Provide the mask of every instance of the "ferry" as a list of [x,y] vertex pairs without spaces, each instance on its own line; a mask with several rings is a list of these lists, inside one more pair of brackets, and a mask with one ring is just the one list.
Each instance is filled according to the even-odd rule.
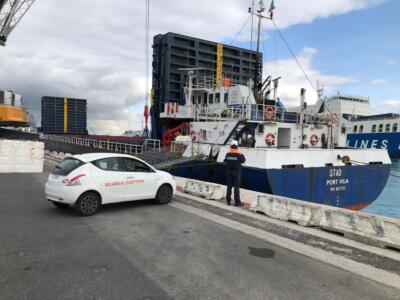
[[338,119],[334,113],[308,113],[305,105],[306,91],[301,88],[300,97],[300,105],[301,109],[297,112],[286,109],[281,101],[277,100],[278,79],[273,80],[273,87],[267,94],[274,97],[263,97],[261,102],[256,100],[252,80],[247,84],[221,84],[211,78],[202,77],[199,70],[188,70],[188,83],[185,89],[185,104],[167,103],[159,117],[185,121],[187,125],[187,134],[191,140],[186,146],[183,156],[193,158],[189,161],[176,164],[168,170],[174,175],[226,185],[226,168],[223,161],[232,140],[238,140],[240,149],[246,157],[246,162],[243,166],[241,188],[317,203],[357,210],[364,208],[374,201],[382,191],[388,179],[391,162],[386,150],[375,149],[347,149],[336,146],[337,140],[345,138],[345,133],[336,130]]
[[[400,120],[400,114],[392,113],[370,115],[370,102],[369,98],[360,96],[348,95],[337,93],[337,95],[327,98],[320,98],[316,104],[308,106],[306,112],[311,113],[324,112],[334,114],[338,120],[334,130],[337,131],[335,145],[350,148],[360,148],[383,149],[387,150],[390,156],[394,158],[400,158],[400,134],[399,130]],[[290,109],[292,111],[299,111],[299,107]],[[338,135],[339,131],[344,135]]]
[[387,114],[383,114],[364,116],[352,116],[347,124],[346,129],[348,131],[347,136],[347,142],[346,146],[354,148],[367,148],[386,149],[391,157],[396,158],[400,158],[400,133],[398,127],[400,123],[400,114],[388,113]]

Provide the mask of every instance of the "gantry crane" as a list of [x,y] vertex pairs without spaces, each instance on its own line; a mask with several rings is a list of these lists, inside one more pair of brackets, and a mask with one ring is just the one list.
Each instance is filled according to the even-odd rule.
[[22,18],[30,8],[35,1],[36,0],[0,0],[0,46],[5,46],[8,37],[14,28],[15,28]]

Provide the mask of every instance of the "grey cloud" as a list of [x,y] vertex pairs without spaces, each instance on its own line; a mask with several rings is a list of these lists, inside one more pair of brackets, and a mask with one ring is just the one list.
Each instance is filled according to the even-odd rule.
[[[70,1],[56,0],[38,0],[10,37],[6,48],[0,48],[0,88],[11,89],[21,94],[29,102],[29,106],[36,119],[40,119],[40,100],[42,95],[54,95],[87,98],[89,102],[89,120],[101,130],[101,123],[108,124],[113,120],[126,124],[125,120],[132,117],[134,122],[140,122],[141,112],[137,114],[132,112],[140,110],[144,100],[145,83],[144,46],[144,15],[145,5],[144,1],[115,0],[111,1],[101,0]],[[236,32],[247,15],[247,7],[251,1],[235,0],[190,0],[175,0],[171,1],[151,0],[151,35],[173,31],[198,37],[218,41],[231,38]],[[329,5],[339,0],[327,0],[325,6],[332,9],[313,8],[304,2],[293,4],[294,1],[282,0],[279,8],[282,20],[308,21],[314,18],[340,12],[341,8],[339,4]],[[380,2],[377,0],[340,0],[346,11],[363,7]],[[294,23],[285,23],[283,27],[288,27]],[[284,17],[294,14],[295,18]]]

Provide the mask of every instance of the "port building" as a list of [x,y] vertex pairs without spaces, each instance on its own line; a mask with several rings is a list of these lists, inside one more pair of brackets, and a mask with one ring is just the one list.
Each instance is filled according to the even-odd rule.
[[[257,58],[257,52],[246,49],[196,38],[175,33],[169,32],[169,33],[156,35],[153,39],[152,85],[151,108],[152,138],[163,139],[163,133],[167,130],[179,125],[182,120],[160,119],[160,113],[164,112],[165,103],[184,103],[184,88],[187,82],[187,70],[181,70],[187,68],[198,68],[204,77],[213,78],[218,82],[227,77],[231,83],[238,84],[238,83],[247,84],[248,80],[255,77]],[[262,69],[262,54],[259,52],[258,69]]]
[[42,96],[41,119],[41,132],[48,134],[87,134],[87,99],[77,99],[64,97]]

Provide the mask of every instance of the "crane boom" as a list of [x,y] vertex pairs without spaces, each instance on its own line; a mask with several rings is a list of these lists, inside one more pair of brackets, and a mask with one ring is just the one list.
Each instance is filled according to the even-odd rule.
[[23,17],[30,8],[35,1],[36,0],[0,0],[0,46],[5,46],[8,37],[12,31],[18,24]]

